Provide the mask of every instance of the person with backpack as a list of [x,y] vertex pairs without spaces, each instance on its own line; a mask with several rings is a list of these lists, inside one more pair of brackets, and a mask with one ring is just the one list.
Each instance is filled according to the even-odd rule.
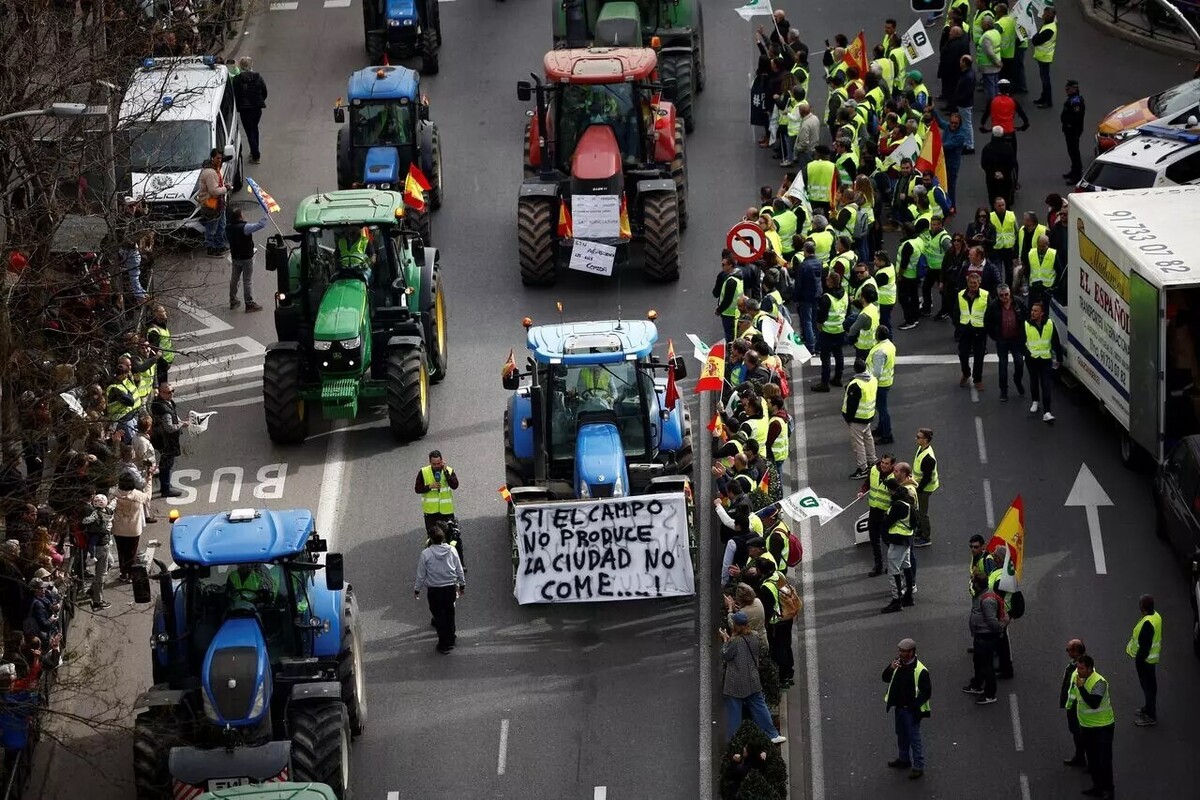
[[[1008,590],[999,585],[1006,573],[1007,547],[999,546],[992,553],[994,569],[988,576],[987,587],[998,595],[1005,601],[1005,614],[1009,621],[1022,617],[1025,612],[1025,605],[1022,593],[1017,589]],[[1014,676],[1007,623],[996,644],[996,658],[998,662],[997,675],[1000,679],[1009,680]]]
[[767,634],[770,654],[778,669],[782,689],[785,691],[794,685],[794,654],[792,648],[793,621],[803,606],[798,594],[781,571],[777,568],[768,575],[765,570],[767,565],[761,563],[766,559],[760,559],[760,571],[763,575],[763,584],[776,600],[775,615],[767,619]]
[[972,579],[973,596],[969,619],[969,627],[973,640],[973,654],[974,674],[969,683],[962,688],[964,693],[977,696],[976,705],[988,705],[996,702],[997,680],[994,660],[998,643],[1009,621],[1003,598],[988,586],[988,578],[975,574]]

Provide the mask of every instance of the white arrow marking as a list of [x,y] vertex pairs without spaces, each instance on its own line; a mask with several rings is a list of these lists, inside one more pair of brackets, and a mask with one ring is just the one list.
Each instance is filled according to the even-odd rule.
[[1082,465],[1064,505],[1068,507],[1084,507],[1092,545],[1096,574],[1101,575],[1107,574],[1098,509],[1101,506],[1113,506],[1113,503],[1085,463]]

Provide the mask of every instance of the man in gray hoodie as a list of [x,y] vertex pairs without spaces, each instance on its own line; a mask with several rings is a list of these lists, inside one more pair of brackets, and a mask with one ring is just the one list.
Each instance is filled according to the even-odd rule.
[[986,576],[974,575],[972,579],[974,592],[969,619],[969,628],[973,638],[974,676],[963,689],[964,693],[978,695],[976,704],[981,705],[995,703],[997,690],[995,665],[994,660],[999,639],[1008,621],[1003,599],[994,591],[989,590]]
[[422,552],[418,562],[416,580],[414,586],[414,598],[419,600],[422,587],[427,588],[428,603],[438,638],[436,649],[441,654],[448,654],[455,646],[456,640],[455,617],[455,606],[457,598],[465,593],[465,573],[457,553],[451,545],[446,544],[446,529],[443,523],[437,522],[432,526],[429,536],[430,543]]

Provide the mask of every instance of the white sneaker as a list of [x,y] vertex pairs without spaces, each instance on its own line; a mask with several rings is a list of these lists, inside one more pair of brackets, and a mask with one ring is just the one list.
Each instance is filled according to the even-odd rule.
[[1053,414],[1049,412],[1045,412],[1042,417],[1042,421],[1046,423],[1052,423],[1056,420]]
[[1030,413],[1037,413],[1039,410],[1039,402],[1035,401],[1031,403],[1030,410],[1029,408]]
[[771,739],[771,743],[777,745],[787,742],[787,737],[783,736],[782,734]]

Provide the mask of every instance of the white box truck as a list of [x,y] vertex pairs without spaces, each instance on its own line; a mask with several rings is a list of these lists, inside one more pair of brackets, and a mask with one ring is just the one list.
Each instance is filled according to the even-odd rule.
[[1121,458],[1129,466],[1149,455],[1157,465],[1176,440],[1200,431],[1200,185],[1069,195],[1068,254],[1065,272],[1058,280],[1066,281],[1065,305],[1060,286],[1050,311],[1066,353],[1062,364],[1100,403],[1119,425]]

